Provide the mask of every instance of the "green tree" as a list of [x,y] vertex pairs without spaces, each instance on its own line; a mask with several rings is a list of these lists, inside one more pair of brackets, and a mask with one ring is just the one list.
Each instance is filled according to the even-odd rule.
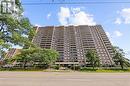
[[12,60],[13,61],[18,61],[16,62],[21,61],[23,64],[23,68],[25,68],[26,64],[29,63],[33,62],[35,64],[37,62],[40,64],[38,65],[42,64],[51,66],[54,62],[56,62],[59,56],[59,53],[57,51],[49,49],[34,48],[29,48],[31,49],[23,49],[20,54],[16,55]]
[[126,68],[129,64],[128,60],[125,58],[125,54],[122,48],[121,50],[119,47],[113,47],[114,58],[113,56],[113,58],[116,65],[117,65],[119,64],[123,70],[126,65]]
[[[1,12],[0,17],[0,51],[2,54],[3,50],[6,50],[12,47],[12,45],[16,45],[25,46],[25,44],[28,45],[32,45],[32,44],[28,37],[31,36],[31,37],[35,34],[34,31],[35,33],[34,29],[31,28],[33,28],[29,21],[29,19],[23,16],[23,12],[24,12],[20,1],[19,0],[15,0],[15,7],[16,11],[15,11],[11,14],[2,14]],[[2,0],[5,1],[7,0]]]
[[20,51],[22,52],[11,59],[12,62],[16,61],[17,62],[22,62],[22,67],[25,68],[27,63],[30,63],[32,59],[32,57],[31,57],[34,52],[36,52],[36,49],[35,49],[29,48],[31,49],[24,49]]
[[45,62],[50,66],[55,62],[56,62],[59,57],[59,53],[57,51],[50,49],[43,49],[43,51],[41,51],[45,54],[43,54],[45,59]]
[[50,66],[55,62],[56,62],[59,56],[59,53],[57,51],[50,49],[41,49],[39,50],[31,55],[34,55],[32,56],[33,58],[34,63],[36,61],[42,62],[42,63]]
[[88,50],[86,54],[86,60],[90,62],[90,63],[93,68],[94,69],[97,65],[98,67],[100,63],[99,58],[95,50]]

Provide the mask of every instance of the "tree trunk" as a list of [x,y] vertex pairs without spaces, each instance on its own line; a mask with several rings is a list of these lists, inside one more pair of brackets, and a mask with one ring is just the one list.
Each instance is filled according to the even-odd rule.
[[92,64],[93,69],[94,71],[94,64]]
[[26,65],[27,61],[26,61],[24,62],[23,63],[23,69],[27,68],[26,67]]
[[123,71],[124,67],[123,62],[120,62],[120,64]]
[[94,71],[94,62],[92,62],[92,65]]

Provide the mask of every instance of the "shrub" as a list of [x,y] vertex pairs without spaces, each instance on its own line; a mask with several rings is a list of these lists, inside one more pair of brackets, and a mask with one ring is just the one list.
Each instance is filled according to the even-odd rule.
[[75,70],[80,70],[81,68],[82,67],[77,65],[75,66],[71,66],[70,69]]
[[53,65],[51,68],[58,70],[60,69],[60,66],[58,65]]

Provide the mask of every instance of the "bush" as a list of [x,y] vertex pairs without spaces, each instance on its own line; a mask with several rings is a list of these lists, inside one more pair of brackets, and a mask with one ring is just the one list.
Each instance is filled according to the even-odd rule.
[[92,71],[96,71],[97,69],[96,68],[94,69],[91,67],[81,67],[80,71],[89,71],[87,72]]
[[37,69],[37,68],[42,69],[46,69],[50,66],[46,64],[33,64],[33,67]]
[[81,66],[71,66],[70,69],[75,70],[80,70],[81,68]]
[[0,68],[0,71],[43,71],[45,69],[37,68],[25,68],[27,69],[23,68]]
[[51,68],[58,70],[60,69],[60,66],[58,65],[53,65]]

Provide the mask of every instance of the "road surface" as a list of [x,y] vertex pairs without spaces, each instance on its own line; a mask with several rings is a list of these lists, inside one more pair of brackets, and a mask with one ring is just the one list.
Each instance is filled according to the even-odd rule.
[[91,73],[75,72],[0,72],[0,86],[130,86],[130,73]]

